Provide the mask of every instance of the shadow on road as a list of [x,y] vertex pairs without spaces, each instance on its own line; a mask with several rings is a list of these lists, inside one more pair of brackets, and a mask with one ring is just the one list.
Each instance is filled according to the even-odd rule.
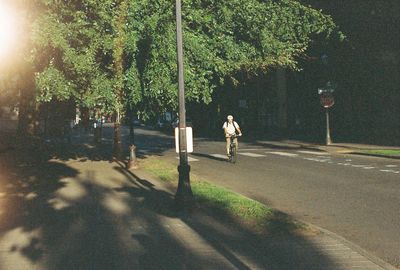
[[228,159],[227,158],[223,158],[217,157],[207,154],[202,153],[198,153],[194,152],[195,153],[191,153],[191,155],[200,157],[204,157],[210,159],[219,161],[228,162]]
[[316,147],[307,147],[306,145],[300,144],[290,143],[290,145],[285,145],[285,142],[283,141],[277,141],[273,143],[258,141],[256,142],[250,142],[249,145],[252,146],[259,146],[268,148],[272,149],[281,150],[294,150],[292,149],[299,150],[307,150],[317,152],[324,152],[320,150],[315,148]]
[[[93,132],[80,129],[75,129],[71,132],[71,136],[69,140],[59,139],[35,141],[34,145],[27,141],[25,146],[20,145],[10,146],[0,148],[0,154],[4,153],[8,151],[18,149],[25,152],[32,152],[28,154],[44,161],[54,159],[64,161],[109,161],[113,160],[113,135],[114,130],[112,124],[107,124],[102,129],[102,139],[95,143]],[[135,138],[137,149],[137,156],[142,157],[147,153],[154,155],[158,155],[173,147],[173,137],[158,133],[148,128],[140,128],[141,132],[135,133]],[[129,156],[129,131],[128,127],[123,126],[121,138],[122,146],[122,156],[124,160]]]

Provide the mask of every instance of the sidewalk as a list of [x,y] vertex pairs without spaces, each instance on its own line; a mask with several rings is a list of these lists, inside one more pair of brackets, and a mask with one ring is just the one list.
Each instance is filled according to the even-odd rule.
[[141,170],[131,172],[124,169],[122,164],[112,163],[104,159],[97,161],[81,158],[63,161],[57,160],[41,161],[34,159],[20,161],[8,153],[0,157],[0,270],[21,269],[287,269],[394,269],[329,232],[313,233],[307,235],[261,236],[248,231],[234,220],[223,220],[196,208],[191,214],[179,214],[174,209],[174,191]]

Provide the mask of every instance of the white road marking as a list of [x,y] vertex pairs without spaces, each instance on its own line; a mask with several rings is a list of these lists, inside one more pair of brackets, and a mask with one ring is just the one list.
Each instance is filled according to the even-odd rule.
[[390,170],[379,170],[382,172],[386,172],[398,174],[400,173],[400,171]]
[[245,152],[241,152],[243,153],[237,153],[244,156],[255,157],[265,157],[266,155],[257,154],[253,153]]
[[323,152],[311,151],[297,151],[297,152],[306,154],[319,155],[323,155],[325,156],[330,154],[328,153]]
[[227,156],[226,155],[218,154],[211,154],[209,155],[216,158],[227,159]]
[[249,148],[247,149],[239,149],[239,152],[244,151],[254,151],[265,150],[269,150],[265,148]]
[[[189,163],[190,162],[200,161],[197,159],[193,158],[189,156],[188,159]],[[176,157],[176,159],[179,159],[179,157]]]
[[324,159],[312,158],[303,158],[303,159],[311,161],[321,162],[325,163],[323,162],[328,162],[328,159]]
[[[303,159],[306,160],[318,162],[325,162],[331,164],[335,164],[345,166],[349,166],[357,168],[361,168],[367,170],[375,169],[376,167],[365,165],[352,164],[348,162],[352,161],[353,160],[349,159],[344,160],[347,162],[343,163],[336,163],[331,161],[331,157],[322,156],[320,157],[312,158],[308,158],[304,157]],[[400,174],[400,171],[398,171],[391,169],[387,169],[385,170],[381,170],[379,171],[391,173]],[[387,165],[384,167],[391,168],[396,168],[399,166],[397,165]],[[306,153],[304,154],[310,153],[314,153],[310,151],[296,151],[300,153]]]
[[299,155],[297,154],[290,153],[284,152],[266,152],[264,153],[271,154],[280,155],[280,156],[295,157]]

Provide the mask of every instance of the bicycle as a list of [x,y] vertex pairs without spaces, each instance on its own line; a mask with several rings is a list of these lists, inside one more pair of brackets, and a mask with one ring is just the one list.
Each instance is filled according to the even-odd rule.
[[235,138],[236,138],[239,136],[235,134],[230,136],[230,141],[229,154],[228,161],[232,163],[236,163],[237,159],[237,144],[235,142]]

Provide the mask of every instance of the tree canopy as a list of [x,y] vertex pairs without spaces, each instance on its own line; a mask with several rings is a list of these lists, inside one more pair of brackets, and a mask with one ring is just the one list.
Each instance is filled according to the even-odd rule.
[[[183,6],[185,69],[185,80],[187,92],[187,99],[206,103],[210,102],[212,92],[228,78],[235,80],[234,75],[237,71],[260,72],[267,72],[271,66],[284,66],[297,69],[297,57],[305,52],[311,41],[313,35],[324,33],[327,38],[335,30],[335,25],[331,18],[309,7],[303,6],[299,2],[290,0],[278,1],[265,1],[253,0],[245,1],[233,0],[217,1],[192,0],[183,2]],[[138,70],[131,69],[132,74],[129,78],[136,78],[137,71],[142,85],[141,98],[146,101],[147,106],[160,108],[177,107],[175,28],[174,6],[168,1],[145,0],[138,2],[135,10],[131,13],[129,29],[135,32],[139,39],[136,57],[136,66]]]
[[[72,98],[84,106],[93,107],[99,104],[114,111],[117,100],[145,115],[157,113],[177,107],[177,83],[175,7],[171,1],[163,0],[115,1],[110,0],[96,1],[92,0],[72,1],[38,0],[40,15],[34,25],[32,36],[33,44],[32,57],[36,72],[37,98],[42,103],[53,99],[64,100]],[[322,34],[328,38],[335,30],[335,25],[331,17],[293,0],[274,1],[270,0],[184,0],[182,9],[183,23],[186,95],[188,100],[209,103],[213,92],[228,79],[236,82],[235,75],[238,71],[251,72],[268,72],[269,68],[279,66],[298,68],[297,60],[306,50],[315,35]],[[124,91],[115,91],[119,87]]]
[[113,1],[101,1],[100,5],[98,1],[42,1],[41,6],[42,14],[35,22],[32,35],[34,46],[32,58],[37,71],[36,80],[38,92],[37,99],[43,102],[49,101],[55,98],[59,100],[65,100],[73,98],[86,107],[92,107],[99,103],[106,104],[111,104],[114,99],[112,88],[113,83],[111,59],[112,55],[112,27],[110,23],[112,17]]

